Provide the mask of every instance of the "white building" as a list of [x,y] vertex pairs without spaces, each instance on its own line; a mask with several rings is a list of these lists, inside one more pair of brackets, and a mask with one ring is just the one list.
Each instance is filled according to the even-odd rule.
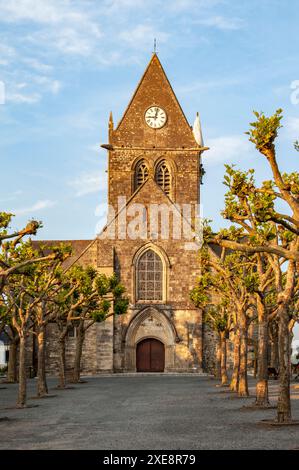
[[3,337],[3,335],[0,335],[0,368],[3,367],[5,367],[7,365],[8,357],[8,351],[9,347],[7,343],[6,338]]

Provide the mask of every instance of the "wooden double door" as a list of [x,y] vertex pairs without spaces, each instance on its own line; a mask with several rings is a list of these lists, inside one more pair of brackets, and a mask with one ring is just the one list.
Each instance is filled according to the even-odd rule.
[[136,353],[136,366],[137,372],[164,372],[165,364],[165,349],[163,343],[153,338],[147,338],[137,344]]

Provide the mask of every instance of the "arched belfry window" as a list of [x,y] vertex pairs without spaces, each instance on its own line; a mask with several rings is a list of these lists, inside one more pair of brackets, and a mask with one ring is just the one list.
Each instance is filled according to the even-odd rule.
[[154,250],[148,249],[140,257],[137,263],[136,272],[137,276],[137,300],[149,301],[154,300],[158,301],[163,299],[163,265],[162,261],[160,257]]
[[161,188],[167,195],[171,195],[171,175],[169,167],[165,161],[163,161],[165,160],[161,161],[157,167],[156,172],[156,181]]
[[142,160],[138,162],[135,168],[135,173],[134,190],[138,189],[148,178],[149,174],[148,167],[145,161],[143,160]]

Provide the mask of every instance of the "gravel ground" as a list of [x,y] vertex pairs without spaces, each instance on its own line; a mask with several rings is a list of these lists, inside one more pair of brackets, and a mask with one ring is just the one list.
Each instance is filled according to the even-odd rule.
[[[250,378],[250,392],[252,397],[248,399],[240,399],[225,389],[218,388],[215,381],[207,376],[198,376],[136,375],[87,378],[87,383],[73,386],[70,390],[61,391],[55,390],[56,380],[49,379],[50,394],[56,395],[45,399],[34,399],[36,383],[34,379],[28,382],[28,403],[34,406],[23,410],[14,409],[17,391],[17,385],[0,384],[0,449],[115,449],[124,450],[158,449],[162,450],[199,449],[299,449],[299,426],[280,427],[267,425],[262,421],[275,417],[276,410],[247,410],[242,407],[252,404],[254,397],[254,380]],[[292,385],[292,396],[293,416],[299,420],[299,383]],[[277,397],[277,382],[270,381],[271,402],[275,404]]]

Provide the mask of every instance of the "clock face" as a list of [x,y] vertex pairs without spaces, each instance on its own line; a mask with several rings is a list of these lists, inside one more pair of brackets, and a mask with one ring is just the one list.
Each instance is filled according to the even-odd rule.
[[165,124],[167,120],[167,116],[165,111],[161,108],[156,106],[151,106],[145,113],[145,120],[148,126],[152,128],[157,129],[162,128]]

